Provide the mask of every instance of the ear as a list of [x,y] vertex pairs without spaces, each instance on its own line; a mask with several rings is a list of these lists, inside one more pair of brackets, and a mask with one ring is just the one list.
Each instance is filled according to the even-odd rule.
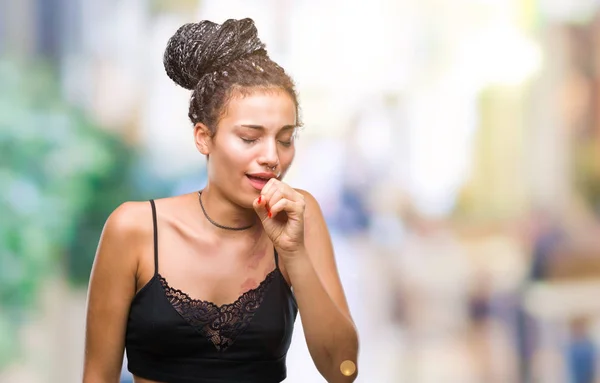
[[195,144],[200,153],[205,155],[209,155],[211,150],[212,144],[212,134],[210,130],[207,126],[202,123],[197,123],[194,127],[194,134]]

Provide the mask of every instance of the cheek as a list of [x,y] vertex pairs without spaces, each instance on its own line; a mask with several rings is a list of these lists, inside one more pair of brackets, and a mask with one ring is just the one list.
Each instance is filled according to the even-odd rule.
[[233,138],[219,142],[217,149],[219,153],[219,161],[224,167],[231,168],[232,166],[236,167],[239,165],[244,165],[252,155],[246,144],[242,141],[238,139]]
[[295,155],[295,148],[290,148],[290,149],[283,152],[280,156],[280,160],[283,166],[287,168],[291,165],[294,159]]

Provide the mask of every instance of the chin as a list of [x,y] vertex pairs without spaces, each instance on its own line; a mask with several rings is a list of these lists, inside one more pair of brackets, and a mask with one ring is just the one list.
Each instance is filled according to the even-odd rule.
[[257,196],[255,197],[251,197],[249,198],[247,197],[243,199],[241,204],[239,205],[243,208],[246,209],[254,209],[253,204],[254,200],[258,197]]
[[239,195],[238,193],[236,197],[236,201],[240,207],[249,209],[253,209],[253,203],[256,198],[258,198],[260,191],[256,190],[253,188],[242,187],[238,187]]

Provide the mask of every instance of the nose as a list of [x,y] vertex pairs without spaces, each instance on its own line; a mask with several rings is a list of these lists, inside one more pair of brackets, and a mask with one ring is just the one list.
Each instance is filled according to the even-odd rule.
[[271,171],[275,170],[279,163],[279,159],[278,155],[277,146],[275,140],[266,140],[266,141],[262,149],[261,155],[258,159],[259,164],[267,168]]

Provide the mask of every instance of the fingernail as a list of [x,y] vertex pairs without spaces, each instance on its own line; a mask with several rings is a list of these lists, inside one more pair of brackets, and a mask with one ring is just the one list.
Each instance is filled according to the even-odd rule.
[[272,218],[272,214],[269,210],[268,215],[269,216],[267,217]]
[[263,196],[259,195],[258,202],[260,205],[261,201],[262,197]]

